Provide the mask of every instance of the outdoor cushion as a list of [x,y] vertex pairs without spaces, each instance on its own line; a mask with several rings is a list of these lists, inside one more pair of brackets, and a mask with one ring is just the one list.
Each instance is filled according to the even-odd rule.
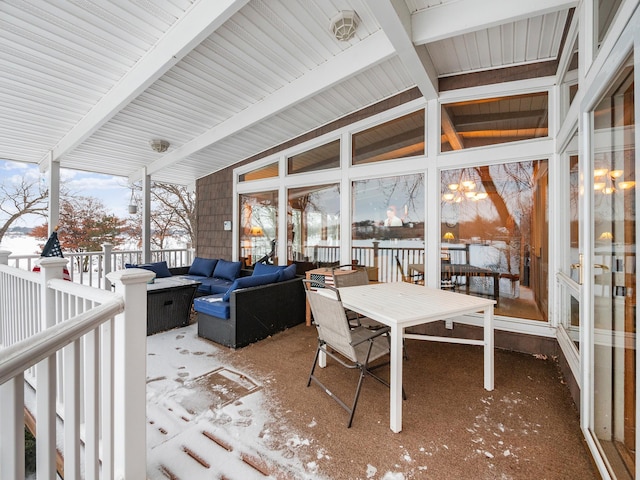
[[275,272],[269,274],[248,276],[235,279],[233,283],[226,292],[223,297],[223,301],[229,301],[230,296],[233,291],[237,289],[246,288],[250,287],[263,285],[277,282],[280,276],[279,272]]
[[125,264],[125,268],[140,268],[148,270],[156,273],[156,278],[167,278],[172,276],[171,272],[170,272],[166,261],[144,264],[135,265],[137,264]]
[[261,263],[256,263],[253,268],[253,276],[268,274],[276,273],[280,273],[286,266],[273,265]]
[[207,277],[211,277],[217,262],[217,259],[208,259],[200,257],[196,257],[193,262],[189,269],[188,274],[193,275],[197,275]]
[[233,281],[239,276],[241,268],[241,262],[235,262],[227,261],[223,259],[219,259],[216,264],[214,269],[213,276],[214,277],[225,279]]
[[205,293],[210,293],[214,294],[219,293],[225,293],[230,286],[232,285],[233,281],[227,279],[215,277],[199,277],[199,281],[201,282],[201,286],[198,290]]
[[226,319],[230,319],[230,305],[228,301],[222,301],[223,294],[215,294],[194,299],[194,310],[201,313],[219,318]]
[[279,281],[291,280],[291,279],[295,278],[296,274],[296,270],[297,266],[293,264],[281,270]]

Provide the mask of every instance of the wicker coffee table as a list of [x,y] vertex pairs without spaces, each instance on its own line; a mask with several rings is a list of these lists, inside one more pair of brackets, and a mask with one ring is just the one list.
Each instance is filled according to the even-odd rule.
[[179,278],[157,278],[154,283],[147,286],[147,336],[170,329],[189,325],[190,321],[191,306],[200,282]]

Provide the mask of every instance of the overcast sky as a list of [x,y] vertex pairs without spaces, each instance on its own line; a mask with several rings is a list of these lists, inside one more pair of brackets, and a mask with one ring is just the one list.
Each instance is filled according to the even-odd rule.
[[[124,219],[128,216],[127,207],[130,200],[131,190],[127,188],[127,178],[97,174],[65,169],[61,169],[61,181],[67,189],[75,195],[95,197],[101,200],[109,212]],[[36,180],[46,183],[46,176],[41,174],[37,165],[4,160],[0,159],[0,184],[6,185],[25,176],[29,180]],[[40,216],[22,217],[11,226],[23,226],[32,227],[46,222]],[[0,212],[0,221],[5,221],[4,214]]]

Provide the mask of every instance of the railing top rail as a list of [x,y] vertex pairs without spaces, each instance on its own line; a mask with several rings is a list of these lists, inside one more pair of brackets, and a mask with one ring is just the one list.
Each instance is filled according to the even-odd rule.
[[6,265],[0,264],[0,272],[10,274],[19,278],[33,282],[39,282],[41,277],[39,273],[17,268]]
[[55,325],[17,343],[3,349],[0,364],[0,386],[25,370],[51,355],[82,336],[93,330],[109,319],[124,311],[124,300],[120,297],[101,305],[68,320]]
[[104,303],[116,300],[121,297],[119,294],[110,291],[76,283],[60,279],[53,279],[48,282],[47,286],[56,291],[63,293],[75,295],[82,298],[101,303]]

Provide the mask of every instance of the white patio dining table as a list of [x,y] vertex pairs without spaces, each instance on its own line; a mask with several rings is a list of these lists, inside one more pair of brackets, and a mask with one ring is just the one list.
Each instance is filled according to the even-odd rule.
[[[390,402],[390,429],[398,434],[402,429],[402,388],[403,338],[467,344],[484,346],[484,389],[491,391],[494,387],[494,329],[493,314],[494,300],[461,294],[404,282],[397,283],[379,283],[360,286],[339,288],[343,306],[391,327]],[[405,329],[409,327],[477,312],[484,312],[484,338],[481,340],[411,334],[405,334]]]

